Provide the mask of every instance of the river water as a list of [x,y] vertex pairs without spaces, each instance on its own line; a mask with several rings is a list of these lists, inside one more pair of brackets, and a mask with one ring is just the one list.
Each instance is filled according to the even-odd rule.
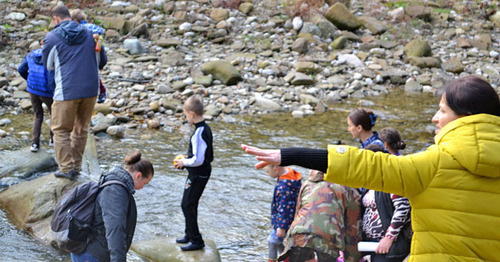
[[[334,143],[340,139],[350,145],[359,145],[347,131],[346,117],[349,111],[356,107],[357,100],[353,99],[338,104],[323,114],[294,119],[290,114],[266,114],[250,116],[226,116],[209,122],[214,135],[214,158],[212,175],[200,202],[199,211],[199,226],[204,238],[213,239],[219,249],[223,261],[264,261],[267,256],[267,238],[270,231],[270,206],[275,181],[265,175],[264,171],[254,169],[255,158],[243,153],[238,145],[245,143],[266,148],[289,147],[296,146],[300,147],[325,148],[327,144]],[[171,160],[178,154],[185,154],[192,128],[186,124],[172,132],[140,129],[127,130],[125,138],[121,139],[100,138],[97,143],[98,155],[102,170],[107,170],[114,165],[121,164],[125,155],[134,149],[138,149],[153,162],[155,169],[155,176],[149,185],[135,194],[138,208],[138,221],[134,241],[146,240],[166,237],[178,237],[183,235],[184,220],[180,206],[184,183],[187,172],[174,169]],[[371,107],[379,116],[375,130],[385,127],[394,127],[399,130],[408,147],[402,153],[407,154],[423,150],[433,143],[434,125],[430,119],[437,109],[438,98],[428,94],[406,95],[398,87],[388,95],[367,98],[376,104]],[[2,261],[69,261],[69,256],[49,247],[41,245],[9,223],[5,213],[0,212],[0,257]],[[30,131],[31,114],[0,116],[11,119],[16,130],[7,147],[5,142],[0,143],[0,150],[14,150],[22,146],[29,146],[29,141],[26,136],[18,135],[19,131]],[[307,170],[301,168],[297,169],[307,178]],[[129,260],[140,261],[133,255]]]

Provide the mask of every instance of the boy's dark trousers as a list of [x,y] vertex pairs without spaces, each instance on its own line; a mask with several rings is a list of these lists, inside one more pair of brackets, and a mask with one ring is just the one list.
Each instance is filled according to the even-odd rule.
[[[50,115],[51,113],[51,108],[53,101],[54,100],[50,97],[45,97],[29,93],[29,95],[32,105],[33,112],[35,117],[34,121],[33,130],[33,138],[32,143],[39,145],[40,144],[40,140],[41,128],[44,116],[44,111],[42,105],[43,102],[47,107]],[[50,138],[52,139],[53,135],[52,130],[50,130]]]
[[185,188],[183,196],[181,205],[185,218],[186,227],[185,229],[185,233],[191,243],[195,244],[205,244],[199,231],[197,220],[198,210],[198,204],[202,194],[208,181],[210,176],[201,176],[189,174],[185,184]]

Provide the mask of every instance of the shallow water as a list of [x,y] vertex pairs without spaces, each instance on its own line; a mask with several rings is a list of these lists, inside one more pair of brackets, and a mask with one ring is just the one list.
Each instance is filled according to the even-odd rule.
[[[323,148],[329,143],[334,143],[340,139],[351,145],[359,145],[347,131],[346,117],[349,110],[356,107],[356,99],[338,104],[324,114],[295,119],[289,114],[266,114],[254,116],[228,116],[209,122],[214,135],[214,158],[212,175],[200,202],[199,211],[199,226],[204,237],[215,240],[223,261],[261,261],[267,258],[267,237],[271,228],[269,216],[274,180],[266,176],[264,172],[253,168],[256,162],[252,156],[244,154],[238,145],[242,143],[269,148],[298,146],[303,147]],[[184,182],[187,172],[174,169],[171,160],[178,154],[185,154],[192,128],[186,125],[172,132],[138,129],[127,130],[125,138],[119,140],[102,138],[96,143],[102,170],[107,170],[115,164],[121,164],[125,155],[133,149],[140,149],[155,165],[155,176],[151,183],[135,194],[138,208],[138,221],[134,241],[166,237],[178,237],[183,235],[184,220],[180,206]],[[437,108],[437,98],[429,94],[407,95],[395,88],[390,95],[367,98],[377,104],[371,107],[379,116],[375,130],[391,126],[399,130],[407,144],[407,148],[401,152],[406,154],[423,150],[433,142],[434,124],[429,121]],[[67,260],[68,256],[37,243],[8,223],[4,213],[0,214],[0,255],[3,261],[18,261],[21,256],[27,261],[50,261]],[[16,116],[11,115],[3,116],[12,120],[16,131],[30,131],[30,115],[24,114]],[[8,143],[0,142],[0,150],[10,150],[29,145],[29,139],[15,134]],[[297,168],[307,177],[307,169]]]

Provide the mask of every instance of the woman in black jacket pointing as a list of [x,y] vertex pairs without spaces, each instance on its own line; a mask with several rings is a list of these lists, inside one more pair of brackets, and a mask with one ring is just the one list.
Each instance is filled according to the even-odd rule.
[[113,168],[101,179],[100,183],[112,180],[118,180],[125,185],[113,184],[104,187],[97,197],[94,217],[92,227],[95,231],[95,235],[89,243],[86,250],[81,254],[71,254],[72,261],[76,262],[85,261],[89,262],[118,261],[126,261],[126,255],[131,245],[135,229],[137,217],[137,211],[135,201],[133,195],[135,191],[141,189],[150,182],[154,174],[154,169],[150,161],[146,159],[141,159],[141,154],[138,150],[125,157],[126,168],[118,166]]

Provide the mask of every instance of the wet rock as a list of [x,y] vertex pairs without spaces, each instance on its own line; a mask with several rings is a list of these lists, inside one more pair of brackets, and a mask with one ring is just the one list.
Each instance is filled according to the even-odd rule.
[[24,177],[28,177],[36,173],[42,172],[46,172],[57,167],[57,163],[52,155],[42,148],[39,152],[35,153],[31,152],[28,147],[17,151],[1,152],[0,155],[1,162],[0,169],[0,178],[5,176]]
[[210,74],[216,79],[221,81],[227,85],[233,85],[237,83],[242,80],[240,73],[236,69],[230,62],[222,60],[212,61],[207,63],[203,65],[201,69],[204,74]]
[[220,262],[221,260],[219,252],[214,241],[210,239],[205,239],[205,248],[200,250],[185,252],[180,249],[181,244],[176,243],[174,238],[166,238],[162,239],[148,240],[134,242],[131,247],[131,250],[151,261],[158,262],[162,261],[183,262]]
[[[88,136],[87,142],[83,158],[81,175],[75,180],[71,180],[63,178],[57,178],[50,174],[28,181],[13,185],[0,193],[0,205],[8,214],[14,224],[20,229],[24,230],[46,245],[50,245],[53,239],[53,236],[50,230],[50,221],[56,204],[62,196],[70,189],[83,181],[91,179],[97,181],[100,176],[100,168],[97,159],[97,153],[95,145],[95,141],[92,136]],[[26,161],[22,161],[21,165],[26,165]],[[2,157],[0,161],[4,162]]]
[[329,8],[325,14],[325,17],[337,27],[340,29],[353,31],[361,27],[361,23],[356,16],[354,16],[346,6],[341,3],[336,3]]
[[404,47],[404,51],[407,56],[422,57],[428,57],[432,55],[432,50],[430,46],[425,40],[421,39],[415,39],[411,41]]
[[105,116],[101,114],[99,114],[92,119],[92,124],[95,125],[91,128],[94,133],[105,132],[108,128],[109,127],[116,124],[116,117],[112,115],[107,115]]
[[307,94],[302,94],[298,97],[300,97],[300,102],[303,104],[307,104],[313,106],[314,106],[318,105],[319,101],[317,98],[311,95]]

